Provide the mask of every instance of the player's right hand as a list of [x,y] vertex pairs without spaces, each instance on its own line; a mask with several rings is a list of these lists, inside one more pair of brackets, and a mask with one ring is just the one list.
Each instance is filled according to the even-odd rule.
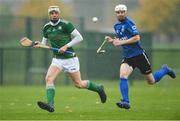
[[113,39],[109,36],[105,36],[105,40],[109,43],[112,43],[113,41]]
[[39,41],[35,41],[33,47],[35,48],[39,48],[39,44],[42,42]]
[[69,48],[67,47],[69,46],[65,45],[59,49],[60,54],[61,53],[63,53]]

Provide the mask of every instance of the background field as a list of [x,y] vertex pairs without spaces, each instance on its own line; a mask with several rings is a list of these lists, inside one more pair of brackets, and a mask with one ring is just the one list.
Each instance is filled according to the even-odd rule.
[[58,119],[59,120],[85,120],[127,120],[136,119],[149,120],[153,119],[162,120],[171,120],[180,119],[180,96],[179,89],[180,85],[179,80],[179,76],[177,79],[173,80],[166,76],[161,82],[154,86],[148,86],[144,80],[138,81],[134,81],[130,89],[131,104],[132,108],[128,110],[119,109],[115,104],[120,99],[118,85],[119,81],[106,82],[108,81],[96,81],[99,83],[103,83],[106,89],[108,97],[107,103],[101,104],[98,97],[95,93],[84,90],[79,90],[72,86],[60,86],[56,87],[55,108],[55,113],[49,113],[45,111],[39,109],[36,104],[36,101],[41,100],[45,100],[45,91],[43,86],[6,86],[0,87],[0,96],[1,94],[0,103],[0,108],[1,112],[0,115],[0,119],[7,120],[15,119],[20,120],[54,120]]

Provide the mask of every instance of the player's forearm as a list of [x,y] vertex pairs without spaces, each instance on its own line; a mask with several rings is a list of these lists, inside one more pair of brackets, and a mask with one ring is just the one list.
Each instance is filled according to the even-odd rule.
[[131,44],[135,43],[139,41],[140,41],[140,37],[141,36],[137,35],[133,37],[132,37],[125,41],[122,41],[122,45]]
[[83,38],[79,32],[75,29],[76,30],[73,30],[72,34],[71,32],[72,39],[67,45],[68,47],[72,47],[72,46],[77,44],[83,40]]

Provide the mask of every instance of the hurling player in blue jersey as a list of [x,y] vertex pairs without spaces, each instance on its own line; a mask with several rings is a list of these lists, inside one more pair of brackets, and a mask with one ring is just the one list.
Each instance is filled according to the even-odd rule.
[[118,107],[128,109],[130,108],[130,104],[128,92],[128,78],[135,68],[137,67],[144,76],[148,83],[148,84],[152,85],[160,81],[165,75],[169,75],[171,78],[175,78],[176,76],[175,72],[170,68],[166,65],[163,65],[161,69],[153,73],[152,72],[150,63],[146,54],[143,48],[141,47],[140,42],[140,36],[136,26],[132,20],[126,16],[127,12],[127,8],[126,5],[120,4],[115,7],[115,12],[117,17],[117,21],[114,26],[114,30],[115,30],[117,36],[115,37],[118,37],[114,39],[109,36],[104,37],[107,41],[107,42],[111,43],[115,46],[122,46],[123,50],[123,54],[124,60],[123,58],[122,63],[120,66],[120,84],[119,86],[122,98],[122,100],[121,101],[116,103]]

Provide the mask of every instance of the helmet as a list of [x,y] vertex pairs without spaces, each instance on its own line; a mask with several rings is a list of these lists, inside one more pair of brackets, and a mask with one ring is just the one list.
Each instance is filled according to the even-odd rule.
[[51,11],[55,11],[59,13],[60,11],[59,7],[57,6],[49,6],[48,11],[48,15]]
[[119,11],[123,11],[127,12],[127,6],[123,4],[120,4],[115,7],[115,12]]

